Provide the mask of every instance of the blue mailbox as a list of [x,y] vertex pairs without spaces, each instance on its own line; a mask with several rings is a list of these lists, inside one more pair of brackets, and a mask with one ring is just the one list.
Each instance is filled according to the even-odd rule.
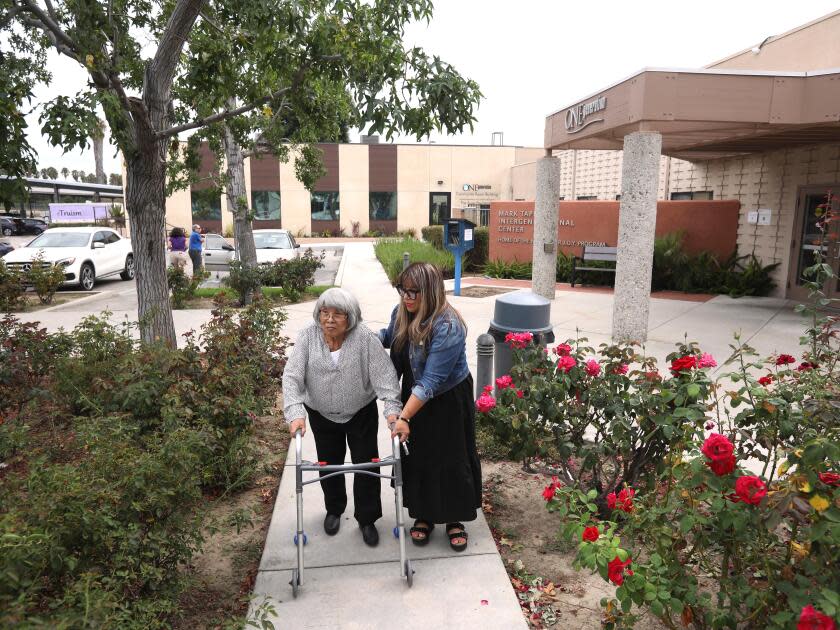
[[460,295],[460,286],[463,254],[474,248],[474,234],[475,224],[469,220],[463,219],[448,219],[444,225],[444,235],[443,239],[445,248],[454,254],[455,262],[454,295]]

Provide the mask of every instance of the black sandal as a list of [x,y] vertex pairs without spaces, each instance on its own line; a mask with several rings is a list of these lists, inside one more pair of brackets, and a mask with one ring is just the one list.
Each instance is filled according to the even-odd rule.
[[[421,519],[416,519],[414,525],[410,529],[410,536],[413,543],[418,546],[422,546],[428,544],[431,534],[434,529],[434,524],[431,524]],[[414,533],[420,533],[425,536],[422,538],[415,538],[412,534]],[[424,524],[425,526],[417,525],[420,523]]]
[[[460,552],[466,549],[468,544],[468,535],[463,524],[459,522],[448,523],[446,528],[450,543],[451,548],[456,551]],[[462,544],[456,544],[451,541],[457,538],[463,538],[465,542]],[[454,530],[456,531],[449,531]]]

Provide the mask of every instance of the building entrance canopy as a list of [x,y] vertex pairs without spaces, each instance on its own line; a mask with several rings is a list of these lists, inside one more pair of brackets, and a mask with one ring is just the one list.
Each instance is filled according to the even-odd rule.
[[728,70],[688,70],[646,69],[626,79],[548,116],[546,120],[544,145],[546,149],[623,149],[625,135],[639,131],[658,132],[662,137],[662,153],[683,159],[702,160],[809,144],[840,142],[840,70],[783,73]]

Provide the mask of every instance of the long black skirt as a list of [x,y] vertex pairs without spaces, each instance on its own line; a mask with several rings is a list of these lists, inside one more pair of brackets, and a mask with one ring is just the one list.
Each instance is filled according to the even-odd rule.
[[[410,424],[409,455],[403,457],[404,481],[404,503],[412,518],[440,524],[461,521],[473,521],[476,517],[476,510],[481,507],[481,469],[475,441],[475,408],[472,377],[468,375],[463,381],[450,390],[430,399],[412,419]],[[403,385],[403,404],[407,400],[410,388]]]

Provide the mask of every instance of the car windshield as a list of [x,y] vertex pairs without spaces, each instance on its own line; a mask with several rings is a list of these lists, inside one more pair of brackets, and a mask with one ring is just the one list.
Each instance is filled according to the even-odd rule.
[[90,233],[78,232],[45,232],[28,244],[27,247],[47,248],[54,247],[83,247],[87,245],[90,238]]
[[292,247],[288,234],[280,232],[275,233],[254,233],[255,249],[291,249]]

